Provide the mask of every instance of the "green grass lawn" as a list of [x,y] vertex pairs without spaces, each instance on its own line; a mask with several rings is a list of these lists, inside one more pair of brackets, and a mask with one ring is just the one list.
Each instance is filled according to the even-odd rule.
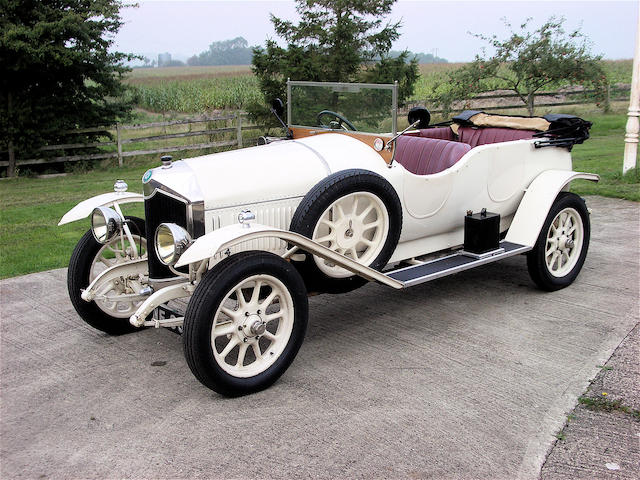
[[[80,236],[89,228],[89,219],[58,227],[57,223],[66,212],[79,202],[94,195],[111,191],[115,178],[123,178],[130,186],[130,191],[141,191],[141,176],[147,168],[158,164],[158,160],[150,160],[139,165],[120,169],[116,168],[51,178],[20,178],[0,181],[0,200],[2,207],[0,214],[0,278],[4,278],[66,266],[71,253]],[[573,190],[580,194],[594,194],[640,201],[640,177],[636,171],[624,177],[620,174],[624,147],[623,141],[626,118],[625,114],[589,114],[584,117],[593,121],[592,136],[585,144],[575,146],[573,153],[575,170],[598,173],[603,177],[599,185],[588,182],[574,182]],[[142,216],[142,204],[130,204],[123,209],[125,213]]]

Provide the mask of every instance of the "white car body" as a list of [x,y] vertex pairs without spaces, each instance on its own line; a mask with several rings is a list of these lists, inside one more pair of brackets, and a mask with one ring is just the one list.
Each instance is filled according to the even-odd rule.
[[[116,192],[97,196],[82,202],[61,218],[60,225],[81,219],[98,211],[98,220],[109,217],[119,225],[123,259],[96,274],[70,272],[81,291],[70,293],[78,311],[88,323],[93,324],[81,301],[95,304],[114,319],[126,319],[134,326],[179,327],[185,321],[184,312],[162,317],[159,312],[153,320],[150,315],[165,308],[167,303],[179,298],[188,302],[208,275],[221,274],[223,261],[242,252],[269,252],[294,265],[306,284],[305,271],[299,266],[311,259],[324,262],[329,280],[360,277],[400,289],[514,255],[552,247],[564,256],[557,261],[555,252],[548,270],[559,270],[565,254],[568,274],[563,269],[558,278],[571,276],[559,289],[572,282],[582,266],[588,243],[589,226],[586,227],[587,238],[573,233],[575,227],[544,227],[560,192],[567,191],[572,179],[599,180],[597,175],[572,171],[571,148],[576,139],[536,137],[465,147],[467,150],[447,168],[422,175],[411,172],[397,160],[395,86],[345,85],[308,83],[312,88],[333,88],[333,92],[359,91],[365,88],[393,90],[393,133],[367,133],[328,129],[317,117],[322,127],[297,127],[292,121],[292,101],[288,103],[289,128],[287,137],[269,144],[171,162],[147,171],[143,178],[144,195],[126,192],[120,186]],[[390,222],[388,210],[378,220],[388,227],[384,237],[384,263],[360,262],[355,245],[350,255],[312,235],[299,233],[292,226],[302,207],[310,208],[311,195],[341,172],[359,171],[389,186],[403,219]],[[464,250],[466,215],[484,210],[500,216],[495,241],[499,248],[480,253]],[[123,204],[144,201],[146,214],[146,254],[140,259],[144,238],[135,222],[125,221],[121,209]],[[165,262],[159,240],[162,225],[174,226],[180,239],[173,238],[172,262]],[[575,200],[554,221],[569,212],[574,223],[588,223],[585,206],[575,206]],[[238,341],[253,342],[260,335],[239,324],[243,336]],[[337,235],[365,234],[357,224],[352,231],[352,220]],[[254,280],[252,303],[259,299],[262,280]],[[83,255],[75,251],[71,261],[76,272]],[[319,207],[325,216],[339,202]],[[287,286],[274,280],[273,288],[285,293]],[[339,128],[345,118],[331,111]],[[550,244],[539,246],[548,228]],[[244,312],[250,318],[259,318],[260,310]],[[214,380],[201,382],[218,391]],[[554,274],[550,276],[550,289],[556,288]],[[234,372],[233,367],[220,363],[224,371]],[[306,86],[305,82],[289,82],[289,93],[292,85]],[[357,198],[353,206],[353,219],[357,217]],[[254,374],[237,372],[237,379]],[[91,240],[83,238],[76,250]],[[389,244],[392,234],[397,235],[397,242]],[[256,385],[237,391],[255,391]],[[371,244],[377,237],[362,237]],[[93,226],[94,241],[101,242]],[[332,278],[332,267],[341,270]],[[389,207],[377,197],[383,210]],[[273,367],[268,361],[264,366],[265,371]],[[228,385],[221,392],[234,392]],[[120,302],[129,308],[114,308]],[[229,339],[240,333],[225,333]],[[455,142],[442,140],[447,147]]]

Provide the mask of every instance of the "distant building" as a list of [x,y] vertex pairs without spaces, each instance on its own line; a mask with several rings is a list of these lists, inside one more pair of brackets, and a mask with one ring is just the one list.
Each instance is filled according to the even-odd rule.
[[162,53],[158,55],[158,67],[162,67],[167,66],[171,64],[171,54],[169,53]]

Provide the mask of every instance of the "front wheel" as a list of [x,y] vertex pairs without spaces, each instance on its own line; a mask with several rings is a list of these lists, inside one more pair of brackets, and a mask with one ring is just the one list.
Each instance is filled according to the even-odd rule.
[[527,265],[531,278],[542,290],[553,291],[567,287],[576,279],[584,263],[588,249],[590,237],[590,222],[588,210],[583,199],[572,193],[562,192],[556,199],[546,218],[545,222],[534,247],[527,255]]
[[294,267],[278,256],[267,252],[249,251],[234,255],[216,265],[197,286],[185,312],[183,338],[186,361],[196,378],[207,387],[223,395],[234,396],[252,393],[268,387],[282,375],[293,361],[303,341],[307,326],[308,304],[304,282]]
[[68,290],[71,301],[76,311],[85,322],[97,329],[109,334],[116,335],[132,332],[140,329],[129,324],[129,318],[143,301],[129,299],[140,287],[134,279],[121,278],[117,285],[106,291],[101,292],[101,298],[91,302],[84,301],[81,297],[81,291],[87,287],[100,273],[108,268],[131,261],[135,248],[140,258],[146,258],[145,221],[139,218],[127,216],[125,218],[130,226],[132,235],[135,245],[130,245],[129,241],[118,235],[104,245],[97,242],[94,237],[91,230],[87,231],[77,244],[70,259],[67,277]]

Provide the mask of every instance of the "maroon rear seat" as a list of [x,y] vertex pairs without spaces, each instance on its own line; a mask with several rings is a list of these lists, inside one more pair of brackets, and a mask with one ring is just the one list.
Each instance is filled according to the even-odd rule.
[[520,130],[507,128],[489,127],[474,128],[472,127],[459,127],[458,134],[459,141],[470,145],[472,148],[481,145],[511,141],[516,140],[532,138],[535,131],[529,130]]
[[426,175],[438,173],[452,166],[466,154],[471,148],[468,144],[445,140],[412,136],[402,135],[396,141],[394,160],[401,164],[409,171],[417,175]]
[[455,141],[456,137],[450,127],[446,126],[447,127],[437,127],[419,130],[419,135],[420,137],[441,139],[446,140]]

